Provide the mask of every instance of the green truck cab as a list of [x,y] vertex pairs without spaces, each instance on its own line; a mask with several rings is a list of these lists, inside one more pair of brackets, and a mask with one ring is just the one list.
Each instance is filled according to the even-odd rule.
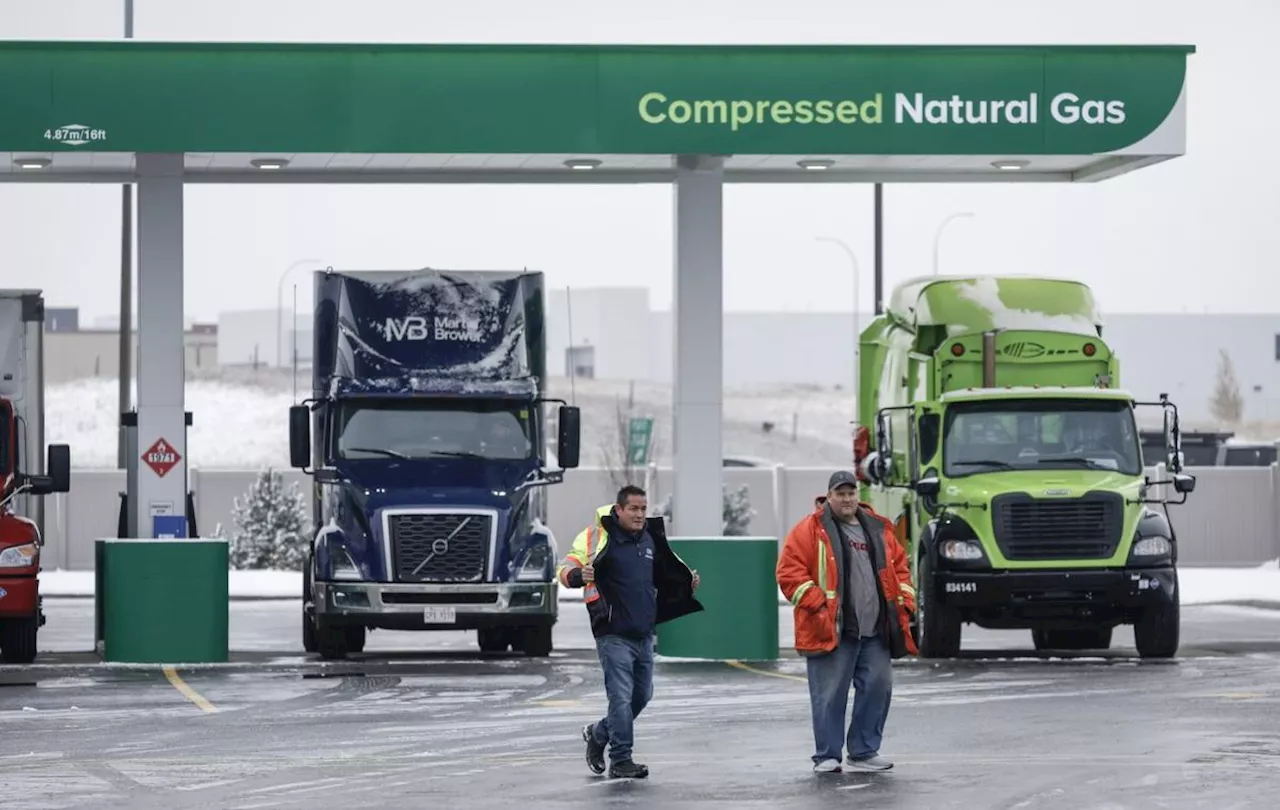
[[[998,629],[1031,629],[1036,650],[1106,649],[1116,625],[1132,624],[1141,657],[1172,657],[1178,649],[1180,624],[1176,537],[1166,507],[1184,501],[1195,486],[1195,477],[1182,473],[1177,408],[1164,394],[1155,403],[1140,403],[1118,387],[1119,360],[1102,338],[1102,322],[1090,288],[1078,282],[1034,277],[928,277],[905,282],[894,290],[888,308],[861,333],[855,464],[863,484],[863,499],[895,522],[911,562],[918,606],[914,627],[922,658],[952,657],[959,653],[963,623]],[[1135,412],[1139,406],[1162,409],[1167,481],[1147,478]],[[1169,486],[1182,498],[1169,501]]]

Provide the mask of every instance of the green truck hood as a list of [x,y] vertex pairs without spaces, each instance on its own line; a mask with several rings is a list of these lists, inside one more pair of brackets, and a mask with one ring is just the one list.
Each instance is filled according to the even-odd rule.
[[[1105,568],[1123,566],[1127,560],[1135,532],[1144,507],[1141,503],[1127,503],[1138,499],[1143,477],[1108,471],[1086,470],[1030,470],[981,473],[953,479],[943,478],[939,501],[944,504],[969,504],[949,510],[972,526],[983,546],[994,568],[1020,569]],[[1113,556],[1105,559],[1087,560],[1011,561],[1004,558],[995,540],[990,507],[992,498],[1002,493],[1021,492],[1037,499],[1077,498],[1090,491],[1118,492],[1126,501],[1121,539]]]

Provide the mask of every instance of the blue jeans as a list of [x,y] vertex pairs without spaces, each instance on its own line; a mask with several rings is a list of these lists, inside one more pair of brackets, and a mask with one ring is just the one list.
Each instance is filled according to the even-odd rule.
[[600,746],[608,743],[612,762],[631,760],[634,740],[634,721],[651,699],[653,691],[654,655],[655,635],[649,634],[645,640],[635,640],[617,635],[604,635],[596,640],[597,651],[603,670],[608,706],[607,716],[594,725],[593,735]]
[[[878,754],[890,705],[892,689],[892,668],[890,652],[883,638],[878,636],[859,639],[845,636],[831,653],[806,658],[815,746],[814,763],[829,759],[840,761],[843,746],[846,742],[850,759],[865,759]],[[846,735],[844,726],[850,685],[856,690],[852,718]]]

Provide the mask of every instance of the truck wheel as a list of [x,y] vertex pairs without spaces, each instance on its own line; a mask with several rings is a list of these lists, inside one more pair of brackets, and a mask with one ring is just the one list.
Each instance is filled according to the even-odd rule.
[[918,646],[921,658],[953,658],[960,652],[962,633],[962,624],[959,612],[935,599],[936,593],[933,575],[933,565],[926,553],[920,558],[919,573],[920,586],[917,595],[917,626]]
[[362,653],[365,647],[367,636],[367,632],[365,626],[349,626],[344,628],[347,635],[347,649],[349,653]]
[[527,627],[522,630],[520,636],[520,648],[529,657],[547,657],[553,649],[551,625]]
[[1033,640],[1036,650],[1070,650],[1109,649],[1111,644],[1113,628],[1078,628],[1066,630],[1048,630],[1036,629],[1032,631]]
[[35,660],[37,652],[37,643],[38,621],[34,616],[29,618],[12,618],[0,620],[0,662],[7,664],[30,664]]
[[505,653],[512,644],[512,635],[507,628],[482,628],[477,631],[477,638],[480,651],[488,653]]
[[1139,618],[1134,627],[1135,645],[1141,658],[1170,658],[1175,656],[1179,646],[1180,628],[1180,604],[1175,592],[1175,598],[1171,603],[1147,608]]
[[302,613],[302,638],[304,650],[308,653],[313,653],[317,651],[317,645],[315,624],[313,616],[309,613],[307,607],[312,599],[312,587],[311,573],[313,562],[313,558],[309,555],[308,559],[303,571]]
[[315,636],[318,652],[323,660],[338,660],[345,659],[351,650],[350,645],[352,638],[348,628],[339,626],[330,626],[318,625],[315,630]]
[[305,607],[302,610],[302,638],[304,651],[308,653],[315,653],[318,649],[318,645],[315,626],[313,618],[309,615]]

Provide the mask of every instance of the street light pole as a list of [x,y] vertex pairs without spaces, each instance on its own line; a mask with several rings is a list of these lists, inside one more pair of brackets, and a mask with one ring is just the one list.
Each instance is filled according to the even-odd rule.
[[955,212],[944,218],[937,228],[935,232],[933,248],[933,276],[939,275],[939,253],[940,241],[943,231],[949,223],[957,219],[964,218],[971,218],[975,216],[972,212]]
[[[132,324],[132,271],[133,205],[132,184],[126,183],[121,186],[122,198],[121,250],[120,293],[118,378],[119,382],[118,403],[119,416],[118,435],[118,468],[127,469],[128,461],[127,430],[124,426],[123,415],[131,409],[131,394],[133,329]],[[124,0],[124,39],[133,39],[133,0]]]
[[277,327],[275,339],[276,349],[276,365],[279,369],[283,364],[282,348],[283,338],[283,290],[284,282],[293,270],[300,266],[307,264],[322,264],[320,259],[301,259],[292,263],[281,276],[278,283],[277,306]]
[[860,370],[859,365],[860,351],[859,304],[860,266],[855,253],[843,240],[833,237],[819,236],[816,241],[834,244],[842,249],[850,261],[853,277],[853,313],[854,335],[854,364],[853,391],[857,391]]

